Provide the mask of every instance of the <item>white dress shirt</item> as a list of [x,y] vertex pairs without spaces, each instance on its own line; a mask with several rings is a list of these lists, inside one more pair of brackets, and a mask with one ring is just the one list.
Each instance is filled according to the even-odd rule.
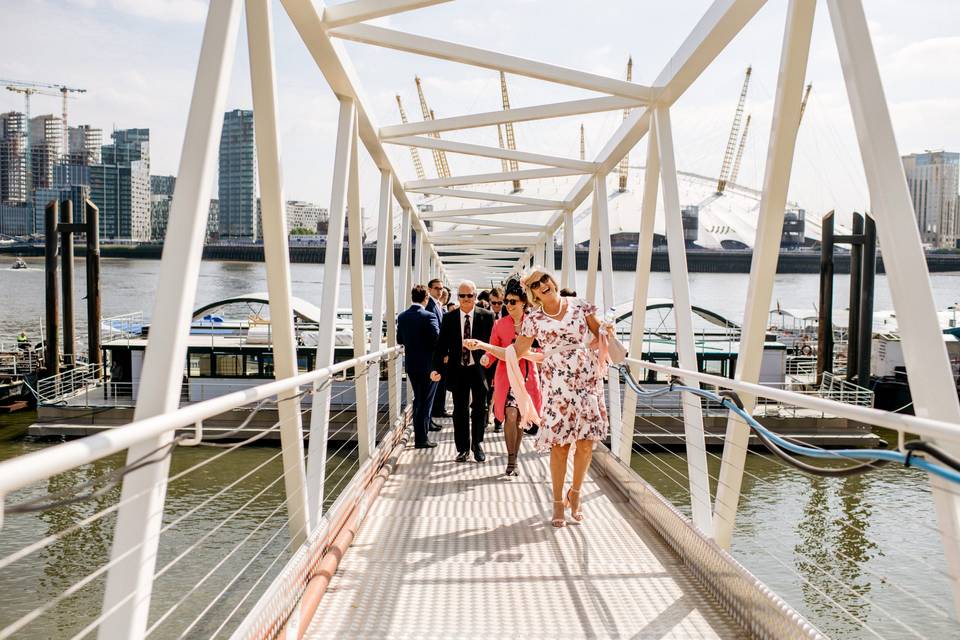
[[[468,314],[459,309],[461,336],[461,340],[463,340],[464,334],[464,330],[465,318],[470,317],[471,338],[475,337],[475,314],[476,306]],[[474,364],[475,360],[473,352],[470,350],[470,364]],[[461,353],[457,355],[460,357]]]

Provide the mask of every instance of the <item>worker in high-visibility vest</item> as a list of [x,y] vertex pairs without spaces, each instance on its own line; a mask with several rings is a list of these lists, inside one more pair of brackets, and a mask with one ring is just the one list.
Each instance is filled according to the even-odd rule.
[[17,335],[17,340],[18,348],[23,349],[27,349],[29,346],[29,342],[28,337],[24,330],[20,330],[22,331]]

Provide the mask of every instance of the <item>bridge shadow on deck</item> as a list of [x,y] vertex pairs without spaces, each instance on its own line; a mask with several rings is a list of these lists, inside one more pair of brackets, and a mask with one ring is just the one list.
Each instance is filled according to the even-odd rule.
[[388,638],[646,638],[737,638],[745,635],[701,589],[675,556],[606,479],[590,474],[583,491],[586,522],[557,529],[551,527],[548,457],[532,452],[531,439],[525,439],[520,478],[504,478],[505,451],[502,436],[487,432],[487,463],[455,463],[452,429],[448,420],[434,450],[406,450],[335,576],[309,628],[307,637]]

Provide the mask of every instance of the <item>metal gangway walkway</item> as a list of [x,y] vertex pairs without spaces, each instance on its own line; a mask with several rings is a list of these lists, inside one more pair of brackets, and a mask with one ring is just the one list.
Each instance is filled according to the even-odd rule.
[[[347,238],[353,358],[334,360],[336,313],[346,281],[339,258],[324,261],[320,308],[331,311],[319,322],[314,370],[299,370],[281,160],[273,3],[268,0],[213,0],[209,4],[132,423],[0,462],[0,585],[0,636],[139,640],[143,638],[460,637],[816,638],[824,635],[746,569],[731,552],[748,486],[765,486],[749,471],[750,447],[763,432],[750,413],[760,398],[823,412],[897,432],[896,449],[846,454],[833,462],[869,471],[883,462],[926,469],[941,561],[900,544],[883,549],[946,587],[939,598],[893,583],[909,615],[890,614],[880,629],[823,593],[837,614],[871,637],[926,637],[913,612],[953,620],[960,603],[960,405],[937,315],[916,222],[862,1],[826,0],[825,6],[840,62],[901,337],[916,418],[758,385],[817,4],[814,0],[777,2],[784,24],[766,162],[735,374],[727,379],[698,370],[671,113],[676,103],[766,4],[763,0],[714,0],[648,85],[417,34],[416,18],[446,20],[441,0],[352,0],[329,6],[313,0],[281,0],[279,4],[337,103],[327,238]],[[667,242],[676,330],[676,361],[668,364],[631,359],[607,381],[610,441],[597,447],[585,500],[586,523],[548,529],[544,461],[527,450],[520,479],[506,483],[488,464],[450,464],[449,444],[426,454],[406,447],[410,414],[393,318],[408,305],[411,285],[430,280],[496,282],[536,264],[555,270],[560,243],[560,282],[605,309],[615,307],[607,179],[627,176],[629,153],[646,143],[629,352],[641,354],[656,222]],[[224,111],[241,24],[246,28],[271,328],[273,382],[180,407],[180,394]],[[436,118],[421,95],[423,121],[380,126],[343,42],[465,67],[471,74],[500,74],[503,108]],[[684,449],[670,454],[684,498],[671,503],[633,470],[638,458],[635,426],[648,391],[630,382],[650,370],[681,392]],[[617,111],[619,124],[592,158],[517,148],[514,124]],[[376,262],[372,283],[364,280],[360,159],[364,151],[378,172]],[[562,86],[570,100],[524,106],[508,103],[506,75]],[[269,406],[278,420],[261,434],[213,434],[203,423],[230,411],[254,415]],[[721,455],[704,447],[703,401],[729,410]],[[780,441],[782,474],[825,472],[794,459],[832,456],[829,452]],[[586,281],[576,282],[575,245],[589,240]],[[280,450],[249,447],[269,431],[280,434]],[[823,591],[809,574],[789,568],[804,592]],[[409,151],[417,176],[403,181],[395,165]],[[433,154],[438,177],[427,178],[418,151]],[[449,136],[482,129],[488,138]],[[507,144],[490,142],[503,126]],[[810,571],[826,571],[806,556]],[[565,46],[591,41],[588,33]]]

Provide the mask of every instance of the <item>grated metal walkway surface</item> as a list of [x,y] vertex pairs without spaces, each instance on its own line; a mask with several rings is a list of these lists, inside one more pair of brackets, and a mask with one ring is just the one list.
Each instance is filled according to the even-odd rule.
[[671,639],[740,638],[746,635],[700,588],[679,561],[612,485],[603,478],[588,477],[583,493],[586,522],[555,530],[550,524],[549,456],[533,453],[529,437],[524,440],[520,478],[504,478],[505,450],[502,436],[488,431],[485,444],[487,462],[456,463],[452,429],[448,419],[434,450],[404,450],[395,473],[388,480],[356,539],[345,556],[309,628],[307,638],[487,638],[644,638]]

